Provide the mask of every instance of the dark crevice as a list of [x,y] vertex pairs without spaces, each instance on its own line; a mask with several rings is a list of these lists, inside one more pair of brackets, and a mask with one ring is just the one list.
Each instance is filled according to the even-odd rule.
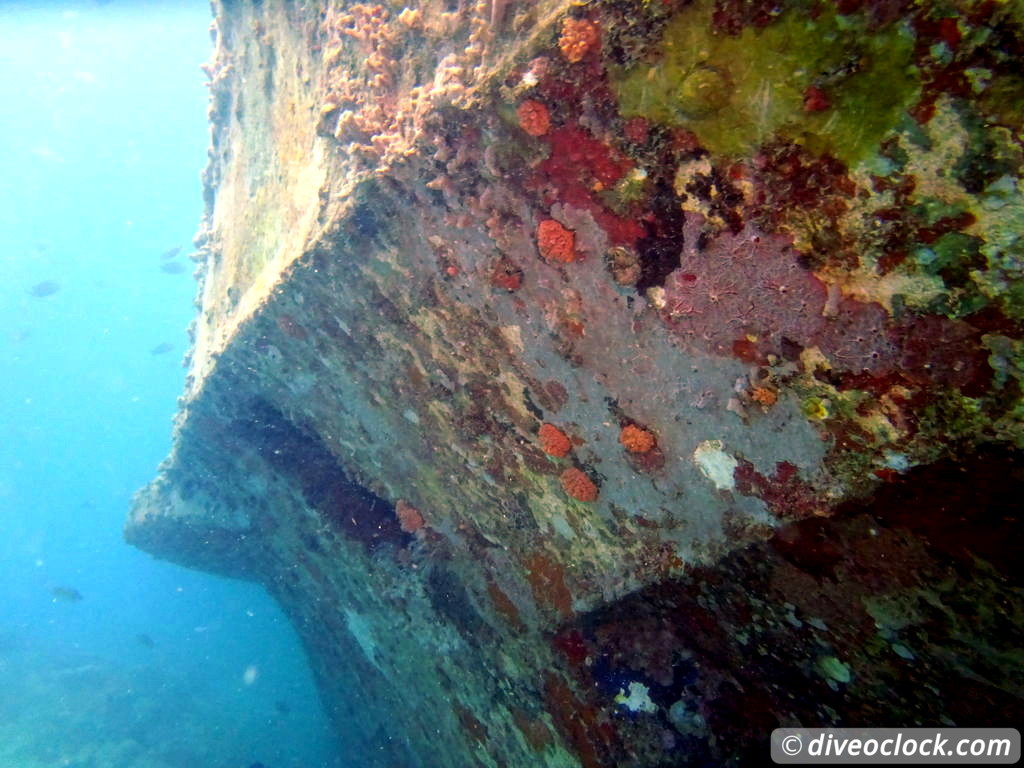
[[267,401],[258,399],[253,402],[247,418],[235,420],[230,429],[236,437],[247,443],[275,470],[298,485],[307,503],[335,528],[351,539],[360,542],[370,551],[385,542],[404,544],[409,537],[402,532],[397,522],[393,505],[353,480],[318,436],[298,427]]
[[465,587],[454,572],[443,566],[436,566],[430,570],[424,585],[427,596],[437,613],[443,617],[469,642],[475,645],[488,640],[491,636],[491,631],[474,606]]
[[[659,709],[654,715],[665,733],[659,767],[763,763],[765,733],[787,723],[880,726],[895,722],[943,722],[1004,726],[1024,719],[1024,703],[1017,693],[1020,665],[992,661],[1024,643],[1019,623],[1022,543],[1016,534],[1024,496],[1024,456],[995,447],[911,471],[866,502],[847,503],[832,518],[812,518],[786,526],[771,540],[733,553],[715,566],[697,569],[687,578],[657,583],[569,623],[551,641],[587,706],[614,711],[613,722],[626,753],[636,715],[614,701],[617,694],[640,682]],[[850,672],[830,679],[822,663]]]
[[639,240],[637,244],[641,269],[641,274],[636,287],[642,293],[651,287],[663,285],[669,274],[679,267],[683,238],[684,215],[678,203],[678,199],[670,180],[662,179],[657,184],[652,203],[652,210],[655,216],[655,222],[647,225],[647,235]]

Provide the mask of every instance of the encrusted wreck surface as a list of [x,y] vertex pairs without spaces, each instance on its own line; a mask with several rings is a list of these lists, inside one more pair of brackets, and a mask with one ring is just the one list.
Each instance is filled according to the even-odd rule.
[[171,455],[134,503],[126,537],[161,558],[260,582],[282,603],[303,639],[343,747],[362,766],[647,766],[735,764],[767,758],[766,736],[776,725],[976,725],[1020,722],[1023,714],[1018,502],[1020,486],[1024,198],[1021,193],[1024,34],[1019,5],[959,0],[943,5],[864,1],[506,3],[391,5],[215,1],[215,54],[209,65],[213,133],[197,262],[201,285],[189,374]]

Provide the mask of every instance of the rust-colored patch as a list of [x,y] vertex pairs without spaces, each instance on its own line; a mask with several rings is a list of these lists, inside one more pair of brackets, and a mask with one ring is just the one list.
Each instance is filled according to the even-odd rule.
[[548,475],[557,475],[559,472],[558,466],[550,461],[547,454],[532,444],[524,443],[519,446],[519,455],[525,467],[535,474]]
[[754,387],[750,394],[751,399],[765,407],[769,407],[775,404],[778,399],[777,393],[772,389],[764,387]]
[[772,477],[767,477],[757,472],[753,464],[745,459],[740,461],[734,472],[737,493],[760,498],[768,506],[769,510],[777,519],[789,521],[813,517],[822,513],[821,501],[811,487],[800,478],[797,467],[792,463],[784,461],[776,463],[776,471]]
[[624,136],[630,141],[637,144],[644,144],[648,141],[650,134],[650,123],[644,118],[639,116],[631,118],[624,123],[623,130]]
[[556,635],[552,641],[553,646],[574,666],[578,667],[585,664],[590,652],[587,642],[579,630],[573,629],[563,631]]
[[824,91],[815,86],[809,86],[804,93],[803,108],[805,112],[816,112],[825,110],[831,107],[831,103]]
[[489,581],[487,588],[488,594],[496,613],[500,615],[510,626],[518,632],[525,631],[525,626],[522,621],[517,607],[504,591],[493,581]]
[[665,456],[660,447],[655,444],[651,449],[641,453],[626,453],[630,464],[636,471],[646,473],[653,473],[663,468],[665,464]]
[[568,337],[572,339],[578,339],[585,336],[585,326],[578,319],[569,317],[559,324],[559,329]]
[[540,752],[552,743],[552,735],[549,728],[540,717],[533,715],[518,707],[512,707],[510,711],[513,721],[533,751]]
[[555,611],[564,618],[572,615],[572,595],[565,583],[563,570],[560,564],[552,561],[542,552],[535,552],[529,556],[525,562],[526,575],[529,582],[534,599],[537,604]]
[[564,386],[556,380],[541,381],[536,379],[528,378],[529,388],[526,400],[526,406],[537,419],[543,421],[545,417],[541,409],[556,413],[568,402],[568,393]]
[[756,342],[746,338],[734,340],[732,343],[732,352],[734,356],[743,362],[750,364],[755,364],[759,365],[767,362],[767,358],[759,348]]
[[522,286],[523,275],[523,271],[505,258],[501,258],[495,264],[491,272],[489,280],[494,287],[501,288],[512,294]]
[[395,511],[402,531],[409,534],[414,534],[425,526],[425,521],[418,509],[407,502],[403,499],[399,499],[395,505]]
[[482,746],[486,746],[488,735],[487,727],[471,713],[468,709],[456,701],[453,705],[453,709],[464,732],[471,738]]
[[546,673],[544,691],[546,708],[551,715],[556,728],[565,740],[574,747],[581,764],[586,768],[604,768],[607,764],[602,757],[599,745],[602,735],[596,724],[596,716],[594,710],[580,702],[564,680],[552,673]]
[[307,339],[308,335],[307,331],[294,320],[290,315],[283,314],[277,317],[276,323],[279,329],[286,335],[294,339],[301,340]]

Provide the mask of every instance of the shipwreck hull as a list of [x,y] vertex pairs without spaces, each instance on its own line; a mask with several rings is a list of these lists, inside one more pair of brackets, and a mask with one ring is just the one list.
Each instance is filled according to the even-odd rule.
[[156,479],[138,494],[125,533],[130,542],[171,561],[264,584],[296,624],[345,753],[367,766],[653,766],[739,763],[765,756],[768,732],[779,725],[996,724],[1021,720],[1021,583],[1011,575],[1018,521],[1021,349],[1021,144],[1020,19],[1009,9],[965,2],[958,18],[923,9],[844,4],[757,11],[727,3],[508,5],[495,1],[455,7],[216,2],[205,220],[197,240],[198,312],[173,449]]

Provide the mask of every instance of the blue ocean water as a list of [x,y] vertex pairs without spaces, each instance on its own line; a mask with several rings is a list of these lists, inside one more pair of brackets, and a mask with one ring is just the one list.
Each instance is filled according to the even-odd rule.
[[154,559],[123,544],[121,531],[132,492],[149,480],[170,446],[171,420],[184,379],[182,364],[195,291],[189,245],[201,215],[200,174],[208,141],[205,79],[198,66],[210,56],[209,5],[203,0],[5,3],[0,6],[0,235],[0,748],[0,768],[47,766],[248,767],[257,762],[269,768],[331,766],[333,746],[301,648],[285,617],[260,587],[195,573]]

